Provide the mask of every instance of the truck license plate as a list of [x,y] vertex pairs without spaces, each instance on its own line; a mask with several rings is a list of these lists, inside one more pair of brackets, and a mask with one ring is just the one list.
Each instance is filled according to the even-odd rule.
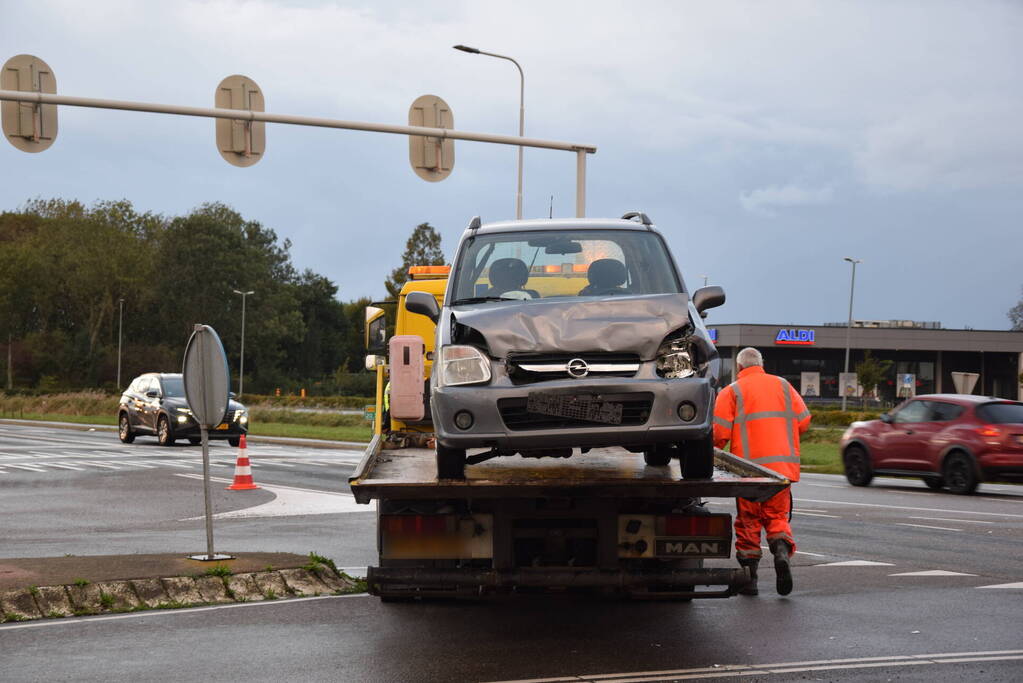
[[530,413],[572,418],[582,420],[610,424],[621,424],[622,420],[623,407],[621,403],[617,403],[602,401],[592,395],[567,395],[532,392],[527,395],[526,411]]

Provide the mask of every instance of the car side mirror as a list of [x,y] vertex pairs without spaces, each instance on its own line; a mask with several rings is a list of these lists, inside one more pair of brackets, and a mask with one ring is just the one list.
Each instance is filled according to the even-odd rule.
[[889,424],[893,423],[893,418],[890,414],[886,412],[881,414],[879,419],[884,423]]
[[436,299],[433,295],[426,292],[411,292],[405,296],[405,307],[409,312],[423,315],[427,317],[435,323],[439,320],[440,314],[440,309]]
[[724,305],[726,298],[724,290],[719,286],[708,286],[699,289],[694,292],[692,299],[694,305],[698,312],[702,314],[706,310]]
[[146,396],[150,398],[157,398],[159,394],[156,390],[150,390],[146,392]]

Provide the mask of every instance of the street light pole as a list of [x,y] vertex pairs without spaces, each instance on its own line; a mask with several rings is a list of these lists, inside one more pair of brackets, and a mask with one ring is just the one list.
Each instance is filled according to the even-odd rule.
[[123,310],[124,298],[119,298],[119,318],[118,341],[118,352],[117,375],[117,381],[116,383],[119,391],[121,387],[122,349]]
[[[508,56],[487,52],[474,48],[462,45],[455,45],[454,49],[472,54],[480,54],[506,60],[512,62],[518,70],[520,75],[520,97],[519,120],[519,137],[524,137],[524,74],[522,68],[516,60]],[[522,208],[523,196],[523,148],[520,144],[518,151],[517,187],[516,202],[516,218],[521,220],[523,216]]]
[[[850,348],[852,318],[856,265],[863,260],[844,256],[844,260],[852,264],[851,280],[847,326],[847,334],[844,369],[844,373],[848,374],[849,370]],[[847,393],[844,387],[840,381],[840,388],[842,395],[842,404],[841,409],[845,412],[847,405]]]
[[238,393],[239,399],[243,393],[244,367],[244,353],[245,329],[246,297],[254,293],[254,291],[242,291],[235,289],[234,293],[242,296],[242,311],[241,334],[240,364]]

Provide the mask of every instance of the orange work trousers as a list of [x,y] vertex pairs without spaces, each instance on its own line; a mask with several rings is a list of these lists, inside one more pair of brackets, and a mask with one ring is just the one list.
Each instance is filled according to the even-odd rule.
[[765,530],[768,543],[777,539],[784,539],[790,546],[790,556],[795,550],[796,546],[790,525],[792,510],[792,500],[791,487],[762,502],[754,502],[740,498],[737,499],[737,513],[734,525],[736,537],[736,559],[758,559],[762,557],[761,540],[761,531]]

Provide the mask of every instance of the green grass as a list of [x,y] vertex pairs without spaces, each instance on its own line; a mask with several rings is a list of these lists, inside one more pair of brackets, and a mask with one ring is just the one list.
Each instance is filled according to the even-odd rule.
[[801,443],[800,450],[801,469],[805,472],[836,474],[844,474],[837,441],[830,443]]
[[67,422],[78,424],[91,424],[114,425],[118,424],[116,415],[75,415],[52,413],[22,413],[0,410],[0,418]]
[[227,565],[217,565],[208,569],[203,573],[208,576],[227,577],[232,575],[232,571]]
[[344,441],[369,442],[372,437],[372,427],[370,422],[364,426],[342,426],[334,427],[281,423],[265,423],[255,422],[250,425],[249,434],[259,436],[268,436],[317,439]]

